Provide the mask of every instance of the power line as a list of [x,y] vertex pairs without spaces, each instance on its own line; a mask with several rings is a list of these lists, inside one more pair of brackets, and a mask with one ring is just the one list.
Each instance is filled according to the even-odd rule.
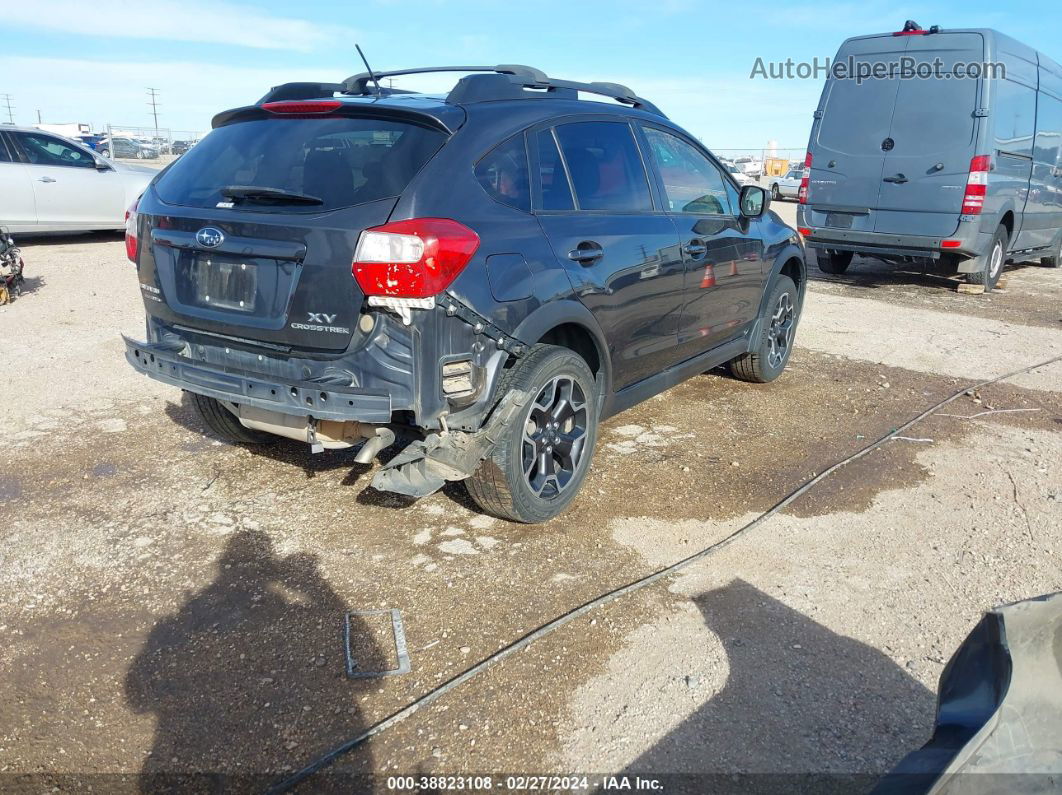
[[0,94],[0,99],[2,99],[5,105],[9,121],[12,125],[14,124],[13,111],[13,107],[11,102],[13,95],[4,93],[6,94]]
[[158,115],[157,113],[159,89],[148,87],[147,91],[149,95],[149,105],[151,106],[154,120],[154,124],[156,135],[158,131]]

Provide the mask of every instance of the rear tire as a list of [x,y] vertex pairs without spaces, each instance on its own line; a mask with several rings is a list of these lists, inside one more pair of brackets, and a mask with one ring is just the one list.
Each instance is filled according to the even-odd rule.
[[985,285],[985,292],[991,291],[996,285],[1002,273],[1006,259],[1006,249],[1009,238],[1009,234],[1005,226],[1001,224],[997,229],[986,252],[978,258],[981,267],[976,272],[968,273],[967,277],[968,283]]
[[597,399],[595,379],[585,361],[576,353],[561,347],[537,344],[505,376],[498,393],[503,396],[514,390],[528,392],[532,397],[501,435],[492,452],[482,462],[474,474],[464,481],[469,495],[481,509],[500,518],[526,523],[540,523],[555,517],[570,504],[579,490],[589,469],[597,432]]
[[1041,258],[1041,265],[1051,268],[1057,268],[1062,266],[1062,235],[1055,247],[1055,255]]
[[781,201],[782,197],[779,187],[777,183],[772,185],[771,192],[772,200],[778,202],[776,201]]
[[823,250],[819,249],[816,256],[819,270],[825,273],[833,275],[839,275],[844,274],[852,262],[854,252],[848,251]]
[[103,158],[110,159],[111,155],[111,153],[109,149],[103,149],[99,151],[99,153]]
[[261,445],[275,442],[278,438],[271,434],[248,428],[242,425],[234,414],[227,409],[216,399],[190,392],[194,404],[199,414],[212,433],[224,440],[232,443]]
[[767,383],[778,377],[784,370],[792,350],[796,326],[799,319],[799,299],[796,286],[792,279],[784,275],[779,275],[775,278],[766,303],[766,315],[763,319],[763,328],[753,350],[730,361],[727,366],[732,376],[740,380],[755,383]]

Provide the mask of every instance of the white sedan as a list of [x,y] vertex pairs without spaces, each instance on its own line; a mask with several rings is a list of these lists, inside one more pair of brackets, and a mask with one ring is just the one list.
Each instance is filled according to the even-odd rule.
[[33,128],[2,126],[0,130],[0,223],[13,233],[107,230],[124,229],[126,211],[159,171],[153,169],[116,163],[106,160],[82,145],[65,138]]
[[799,188],[803,175],[803,169],[791,169],[785,176],[772,178],[770,188],[772,199],[777,200],[784,198],[797,198]]

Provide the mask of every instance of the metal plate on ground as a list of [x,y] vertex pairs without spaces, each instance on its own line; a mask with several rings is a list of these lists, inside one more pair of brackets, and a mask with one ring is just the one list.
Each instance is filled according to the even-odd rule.
[[[345,616],[345,626],[344,630],[346,670],[348,678],[370,678],[405,674],[410,672],[411,667],[402,619],[398,608],[347,612]],[[397,665],[393,668],[366,669],[364,663],[368,662],[363,652],[355,656],[356,639],[352,627],[352,619],[389,615],[394,648],[394,652]],[[362,666],[358,662],[356,656],[362,657]]]

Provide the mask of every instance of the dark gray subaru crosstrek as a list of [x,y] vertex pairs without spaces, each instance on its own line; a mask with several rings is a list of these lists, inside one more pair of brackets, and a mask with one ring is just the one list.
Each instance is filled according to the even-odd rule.
[[[315,451],[361,445],[354,459],[366,463],[394,444],[398,452],[374,476],[375,488],[419,497],[460,479],[481,508],[504,518],[533,523],[555,516],[572,500],[587,473],[600,420],[723,363],[740,379],[764,383],[780,375],[788,360],[804,295],[805,265],[801,240],[772,211],[762,188],[736,186],[710,153],[650,104],[619,84],[561,82],[527,66],[450,67],[355,76],[340,84],[286,83],[255,104],[218,114],[208,137],[160,174],[129,213],[127,241],[147,308],[147,342],[127,340],[127,360],[141,372],[190,392],[210,430],[235,443],[263,443],[280,435],[306,442]],[[377,78],[421,71],[468,72],[445,97],[380,89]],[[580,92],[613,98],[616,104],[580,100]]]

